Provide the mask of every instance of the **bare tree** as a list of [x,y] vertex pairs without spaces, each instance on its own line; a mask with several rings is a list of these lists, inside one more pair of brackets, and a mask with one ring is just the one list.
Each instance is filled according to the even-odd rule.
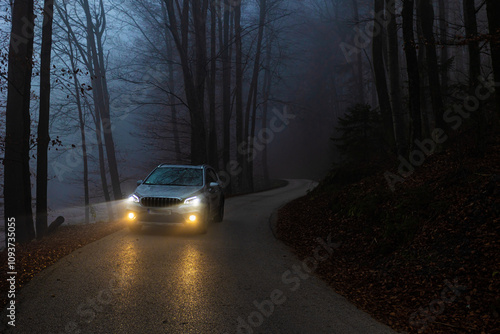
[[[271,27],[266,28],[266,55],[264,67],[263,91],[262,112],[262,128],[267,128],[269,103],[270,98],[272,89],[273,76],[273,72],[271,68],[271,62],[273,54],[273,44],[275,37]],[[269,176],[268,155],[268,146],[265,141],[262,153],[262,165],[264,181],[267,184],[270,180]]]
[[[497,0],[486,0],[489,31],[491,38],[490,47],[491,45],[491,56],[493,68],[494,78],[495,82],[500,82],[500,44],[498,41],[500,33],[500,23],[499,19],[500,15],[500,2]],[[496,107],[497,117],[500,118],[500,90],[497,86],[495,93],[496,101]]]
[[[361,52],[357,52],[357,58],[356,62],[357,66],[355,66],[355,75],[357,84],[355,90],[357,94],[357,100],[360,103],[364,103],[365,100],[364,91],[363,64],[362,58],[363,56]],[[353,13],[353,17],[355,24],[359,24],[360,22],[358,4],[358,0],[351,0]]]
[[[172,44],[172,40],[173,39],[169,38],[170,34],[169,31],[165,31],[165,45],[167,50],[166,54],[168,62],[168,71],[169,93],[169,98],[168,100],[171,107],[174,148],[176,156],[176,160],[180,163],[183,159],[182,158],[182,154],[179,135],[178,114],[176,99],[177,97],[172,92],[176,92],[176,80],[174,74],[174,64],[173,60],[174,58],[173,54],[174,48]],[[163,1],[161,1],[162,9],[163,20],[166,30],[168,30],[168,16],[166,10],[165,5]]]
[[446,129],[446,124],[443,119],[444,108],[440,82],[439,69],[436,51],[436,45],[433,28],[434,26],[434,10],[430,1],[431,0],[418,0],[418,4],[420,9],[420,18],[426,54],[426,63],[429,80],[430,95],[435,118],[436,126],[442,129]]
[[[392,116],[392,111],[386,77],[386,69],[384,61],[384,41],[383,28],[381,32],[373,35],[372,53],[376,87],[380,109],[385,132],[390,133],[385,137],[392,141],[394,137],[394,130]],[[374,0],[374,13],[384,13],[384,0]],[[374,18],[374,24],[376,25],[380,23],[376,22],[377,18]]]
[[[69,54],[72,74],[73,72],[73,82],[77,107],[82,149],[83,169],[84,200],[85,206],[85,223],[90,223],[90,209],[89,186],[89,170],[88,165],[87,142],[85,128],[85,121],[83,108],[81,100],[81,86],[78,80],[78,74],[79,70],[77,68],[71,36],[68,31],[68,40]],[[107,196],[109,201],[109,194],[107,191],[107,184],[104,192]],[[102,150],[102,145],[99,145]]]
[[218,169],[219,161],[218,153],[217,136],[216,113],[216,90],[217,68],[216,64],[217,58],[217,33],[216,29],[217,19],[215,4],[213,1],[210,7],[210,71],[207,80],[209,103],[209,124],[208,151],[209,161],[212,167]]
[[48,147],[50,139],[49,132],[50,98],[51,87],[50,82],[51,59],[52,41],[53,9],[53,0],[44,0],[44,12],[42,36],[41,58],[40,81],[40,104],[38,130],[37,151],[36,201],[36,230],[37,238],[41,238],[45,235],[47,228],[47,199],[48,165]]
[[[244,139],[243,135],[244,131],[243,104],[243,67],[242,44],[241,10],[241,4],[237,4],[235,7],[234,16],[234,30],[235,52],[235,102],[236,124],[236,149],[242,145]],[[237,161],[240,166],[244,166],[246,157],[242,154],[237,154]],[[240,188],[242,181],[241,175],[237,178],[236,188]]]
[[473,90],[477,86],[478,80],[480,73],[481,66],[480,53],[479,43],[477,39],[478,33],[475,2],[474,0],[463,0],[464,22],[465,23],[466,39],[468,44],[469,62],[469,85]]
[[12,6],[12,27],[10,41],[8,68],[8,92],[6,114],[6,126],[4,172],[4,202],[5,228],[7,232],[9,223],[15,218],[16,226],[16,237],[18,242],[27,242],[35,237],[31,204],[32,198],[29,162],[30,158],[30,106],[33,45],[34,12],[32,0],[15,0]]
[[[231,32],[230,21],[230,12],[226,9],[223,14],[223,25],[220,19],[219,23],[219,31],[221,43],[222,65],[222,85],[223,121],[223,143],[222,147],[223,157],[223,166],[226,167],[230,160],[230,153],[231,149],[230,145],[231,133],[230,129],[231,115],[231,73],[232,67],[230,53],[231,46],[229,36]],[[238,64],[238,60],[236,60],[236,77],[237,83],[241,82],[238,70],[239,71],[241,64]],[[238,101],[239,96],[238,85],[236,95],[237,101],[236,105],[237,111],[237,118],[238,116],[238,110],[239,106]],[[241,142],[240,134],[237,127],[237,142]],[[240,8],[236,8],[236,10],[241,10]]]
[[441,52],[441,62],[441,83],[442,93],[446,95],[447,91],[448,91],[449,71],[447,64],[449,55],[448,51],[447,40],[448,29],[447,28],[447,2],[444,0],[438,0],[439,12],[439,29]]
[[243,169],[243,186],[245,190],[253,191],[253,160],[255,159],[252,148],[255,135],[256,113],[258,100],[257,102],[259,82],[259,75],[261,68],[261,64],[260,60],[262,51],[262,40],[263,40],[267,8],[267,0],[259,0],[259,23],[256,49],[254,59],[252,77],[250,84],[246,107],[244,130],[244,139],[249,141],[248,145],[250,145],[248,152],[244,160]]
[[409,100],[411,123],[411,138],[412,146],[416,139],[421,139],[422,135],[422,128],[420,104],[420,80],[417,55],[416,54],[416,45],[414,37],[414,0],[403,0],[402,19],[403,17],[403,35],[409,86]]
[[109,168],[109,172],[113,191],[114,199],[118,200],[122,198],[114,141],[111,126],[111,121],[109,99],[109,95],[107,85],[106,70],[104,62],[103,37],[106,27],[106,16],[103,1],[99,1],[98,13],[94,23],[88,0],[82,0],[82,6],[86,16],[87,44],[90,46],[89,59],[92,63],[91,72],[92,85],[96,104],[95,108],[95,112],[100,114],[104,140]]
[[429,73],[427,63],[427,55],[426,40],[425,40],[422,27],[423,21],[419,19],[422,15],[421,11],[420,0],[416,0],[416,35],[418,36],[417,45],[417,55],[420,77],[420,106],[422,122],[422,136],[428,137],[430,135],[431,131],[430,127],[432,122],[433,115],[432,101],[431,103],[430,94]]
[[[78,59],[85,67],[90,76],[92,100],[84,99],[82,104],[78,95],[82,88],[79,84],[78,80],[74,82],[79,113],[83,114],[82,109],[93,110],[93,118],[95,126],[96,143],[99,155],[99,172],[104,198],[107,204],[109,220],[114,218],[113,210],[110,204],[111,198],[108,188],[107,173],[103,145],[103,130],[102,111],[105,107],[103,106],[105,99],[103,95],[103,91],[102,80],[106,80],[106,78],[97,76],[95,68],[100,65],[98,63],[97,49],[95,42],[90,33],[94,31],[92,22],[90,22],[92,28],[88,28],[88,18],[86,14],[86,22],[79,25],[84,28],[83,34],[86,38],[86,44],[82,44],[77,33],[73,29],[68,11],[67,3],[62,3],[62,7],[56,3],[55,7],[62,21],[62,25],[66,30],[69,48],[68,55],[70,59],[73,74],[76,80],[76,64]],[[80,132],[84,144],[86,138],[82,132],[83,120],[80,120]],[[89,178],[85,182],[85,175],[84,174],[84,188],[88,189]],[[82,149],[85,171],[86,152]],[[90,197],[86,194],[86,204],[90,205]],[[114,154],[113,150],[107,155]],[[80,5],[86,5],[82,1]],[[73,45],[76,49],[73,53]],[[100,76],[103,73],[99,72]]]
[[388,23],[387,29],[388,37],[388,64],[390,80],[389,79],[391,96],[392,115],[394,130],[394,135],[398,154],[405,155],[407,150],[407,130],[405,112],[403,107],[399,59],[398,27],[396,13],[395,0],[386,0],[386,9],[392,16]]
[[[196,164],[206,163],[207,159],[207,150],[204,108],[205,86],[207,73],[206,64],[207,59],[206,36],[206,22],[208,6],[208,0],[184,0],[181,7],[177,1],[174,6],[174,0],[164,0],[169,19],[169,28],[174,40],[180,59],[182,70],[186,99],[190,114],[191,120],[191,163]],[[195,59],[191,62],[190,53],[190,46],[193,41],[189,38],[191,34],[194,34],[194,49]],[[193,23],[193,29],[190,34],[190,26],[191,18]]]
[[[464,19],[466,35],[466,40],[468,44],[469,64],[469,93],[472,97],[479,84],[479,78],[481,74],[481,59],[479,43],[475,1],[473,0],[463,0]],[[477,133],[477,142],[476,146],[477,152],[483,152],[484,148],[484,135],[486,131],[486,121],[482,103],[479,101],[478,111],[474,112],[473,117],[477,122],[476,135]]]

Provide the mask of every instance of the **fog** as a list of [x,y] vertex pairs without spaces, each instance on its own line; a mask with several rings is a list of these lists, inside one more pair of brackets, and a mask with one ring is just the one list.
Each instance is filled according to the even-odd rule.
[[[198,10],[191,8],[185,23],[177,9],[160,0],[59,2],[55,4],[51,65],[50,132],[48,174],[48,212],[71,207],[84,207],[84,159],[82,133],[86,136],[89,200],[91,205],[105,202],[105,193],[113,194],[113,176],[117,170],[122,198],[128,196],[135,189],[136,181],[143,178],[159,163],[184,164],[210,163],[224,174],[230,161],[244,162],[244,171],[232,177],[227,192],[240,192],[246,178],[251,179],[250,189],[265,184],[269,179],[300,178],[320,180],[334,163],[343,159],[330,139],[337,136],[338,117],[343,115],[348,107],[358,103],[368,103],[376,110],[378,103],[371,53],[371,42],[366,43],[359,35],[373,17],[373,1],[266,0],[233,1],[214,1],[206,3],[209,8]],[[35,9],[34,46],[31,109],[31,137],[36,138],[38,120],[41,36],[43,15],[39,3]],[[7,61],[0,66],[1,155],[4,153]],[[3,59],[7,59],[11,12],[9,5],[3,3],[0,21],[0,38]],[[35,202],[36,144],[31,147],[32,196]],[[109,111],[110,131],[97,120],[96,108]],[[452,60],[458,74],[466,67],[462,48]],[[117,168],[113,167],[109,150],[114,145]],[[241,8],[240,31],[236,26],[237,8]],[[451,12],[449,21],[460,20],[460,13]],[[91,71],[102,73],[102,80],[96,80]],[[484,28],[484,15],[480,13],[479,28]],[[102,126],[104,138],[95,139]],[[100,95],[96,81],[104,86]],[[402,81],[406,86],[406,74],[402,74]],[[403,63],[403,49],[398,56]],[[106,113],[99,115],[107,122]]]

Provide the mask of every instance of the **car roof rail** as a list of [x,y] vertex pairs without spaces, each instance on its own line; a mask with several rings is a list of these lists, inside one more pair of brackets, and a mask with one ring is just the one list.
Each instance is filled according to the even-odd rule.
[[193,167],[198,167],[200,168],[211,167],[207,164],[194,165],[190,164],[177,164],[163,163],[159,165],[158,166],[158,167],[171,166],[175,166],[182,167],[180,166]]

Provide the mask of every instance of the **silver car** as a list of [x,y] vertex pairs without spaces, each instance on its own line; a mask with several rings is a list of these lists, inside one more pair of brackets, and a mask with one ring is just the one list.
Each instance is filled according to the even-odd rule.
[[213,168],[207,165],[194,166],[186,165],[172,165],[162,164],[156,168],[143,180],[137,182],[138,186],[127,202],[127,220],[131,231],[138,231],[145,225],[182,225],[196,230],[200,233],[206,233],[208,222],[213,221],[219,222],[223,220],[224,212],[224,195],[219,177]]

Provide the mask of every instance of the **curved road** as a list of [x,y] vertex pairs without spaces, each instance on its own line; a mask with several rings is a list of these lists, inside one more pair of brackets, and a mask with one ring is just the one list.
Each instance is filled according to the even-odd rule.
[[[17,296],[16,328],[8,328],[7,333],[192,333],[245,333],[317,334],[322,333],[394,333],[391,329],[377,322],[335,293],[322,281],[307,273],[315,261],[303,264],[282,244],[274,238],[269,225],[269,218],[275,210],[289,201],[305,194],[313,185],[310,181],[294,180],[286,187],[266,192],[231,198],[226,200],[226,215],[223,223],[211,224],[206,235],[193,235],[174,229],[161,230],[149,229],[140,234],[132,234],[125,230],[120,231],[76,251],[45,270],[29,283]],[[326,236],[317,236],[321,239],[311,259],[326,260],[334,251]],[[2,326],[6,321],[3,313]]]

